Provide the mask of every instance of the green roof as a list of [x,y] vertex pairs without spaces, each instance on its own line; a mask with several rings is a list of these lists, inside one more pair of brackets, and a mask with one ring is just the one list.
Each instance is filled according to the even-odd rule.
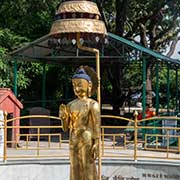
[[180,60],[176,59],[173,59],[161,54],[143,46],[136,43],[128,40],[122,37],[116,35],[112,33],[108,33],[108,35],[109,37],[121,42],[122,43],[132,47],[133,48],[140,51],[144,53],[152,56],[160,60],[166,61],[166,62],[180,65]]
[[[93,62],[94,55],[83,52],[81,55],[77,56],[76,50],[76,46],[66,46],[62,48],[60,48],[60,53],[57,55],[52,55],[53,53],[53,49],[48,46],[48,42],[51,37],[48,35],[46,35],[34,41],[29,43],[18,49],[10,53],[10,55],[16,58],[21,61],[30,61],[51,62],[68,63],[71,59],[74,63],[78,61],[78,60],[85,59],[89,62]],[[112,60],[117,61],[115,60],[121,59],[126,56],[127,58],[127,54],[123,54],[121,50],[122,47],[125,47],[125,51],[130,51],[134,50],[137,52],[141,52],[144,57],[145,55],[154,57],[158,61],[160,61],[172,64],[180,65],[180,61],[177,59],[173,59],[154,51],[148,48],[146,48],[141,45],[109,32],[108,34],[109,44],[110,45],[106,44],[104,48],[104,54],[100,58],[107,61],[100,61],[105,63],[107,62],[111,62]],[[77,61],[72,60],[77,58]],[[125,61],[120,61],[123,62]]]

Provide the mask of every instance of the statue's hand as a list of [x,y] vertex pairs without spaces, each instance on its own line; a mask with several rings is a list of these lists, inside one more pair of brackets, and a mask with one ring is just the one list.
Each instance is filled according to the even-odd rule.
[[65,104],[61,104],[59,108],[59,118],[62,120],[64,120],[68,118],[68,113],[67,108]]
[[94,160],[98,157],[99,153],[99,147],[98,143],[96,143],[92,146],[91,153],[92,160]]

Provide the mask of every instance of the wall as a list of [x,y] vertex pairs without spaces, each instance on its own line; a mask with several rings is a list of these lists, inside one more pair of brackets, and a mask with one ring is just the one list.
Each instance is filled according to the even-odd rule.
[[[102,180],[176,180],[180,179],[180,164],[175,161],[170,162],[162,161],[161,162],[151,161],[138,162],[130,161],[105,160],[104,160],[102,168]],[[40,161],[36,160],[32,161],[30,160],[25,162],[21,161],[17,161],[7,162],[6,164],[2,163],[0,165],[0,180],[69,180],[69,160],[42,160]]]

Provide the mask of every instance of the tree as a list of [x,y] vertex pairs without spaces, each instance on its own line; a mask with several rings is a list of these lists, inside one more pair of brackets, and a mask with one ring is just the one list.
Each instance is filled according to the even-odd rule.
[[[136,42],[138,36],[140,40],[139,42],[144,46],[156,51],[163,53],[173,39],[175,44],[177,36],[180,31],[180,4],[178,1],[174,0],[169,1],[163,0],[158,1],[154,0],[151,1],[147,0],[118,0],[114,1],[104,2],[103,10],[104,10],[108,21],[112,26],[107,26],[110,32],[114,32],[119,35]],[[111,70],[111,75],[109,79],[111,81],[113,89],[113,96],[115,96],[113,103],[115,108],[121,105],[123,101],[124,95],[122,89],[122,84],[123,80],[122,71],[123,73],[122,65],[118,64],[113,64]],[[152,59],[148,59],[147,62],[147,94],[149,103],[152,103],[152,98],[151,94],[152,88],[152,69],[154,64]],[[111,4],[107,9],[106,5]],[[171,47],[173,48],[173,44]],[[114,79],[110,78],[113,77]],[[114,112],[117,113],[117,111]]]
[[[9,61],[8,53],[19,47],[24,45],[24,44],[42,36],[48,33],[50,29],[53,19],[58,1],[46,0],[33,0],[29,1],[25,0],[9,0],[5,1],[1,1],[0,4],[0,64],[0,72],[1,70],[0,79],[0,87],[8,87],[13,88],[13,62]],[[21,62],[23,63],[18,63],[18,88],[21,92],[25,90],[38,79],[38,76],[42,74],[42,68],[41,64],[31,63]]]
[[[111,0],[107,1],[101,0],[96,0],[97,3],[102,14],[108,30],[133,41],[137,41],[138,36],[141,44],[154,50],[161,52],[167,47],[172,40],[174,40],[171,47],[173,48],[173,44],[177,41],[176,37],[179,31],[179,13],[180,7],[179,3],[174,0],[167,1],[163,0],[158,1],[152,0],[153,1],[145,0]],[[6,82],[10,88],[12,87],[13,77],[12,73],[13,64],[6,61],[6,54],[11,51],[22,45],[26,42],[31,41],[48,33],[57,7],[61,1],[57,0],[14,0],[0,1],[0,37],[1,69],[2,71],[11,72],[9,75],[10,82]],[[129,83],[124,75],[128,71],[128,67],[118,64],[114,64],[111,71],[107,68],[107,73],[112,87],[113,103],[117,110],[121,106],[122,106],[126,93],[122,88],[125,83],[129,86]],[[42,72],[42,66],[35,63],[21,63],[19,66],[19,76],[20,80],[18,86],[22,89],[30,88],[30,84],[34,84],[38,77]],[[148,90],[151,90],[151,71],[153,67],[152,61],[148,60],[148,64],[147,73],[149,81],[146,86],[150,85]],[[1,73],[0,77],[3,83],[5,82],[4,77],[9,77]],[[52,72],[52,68],[48,68],[49,73]]]
[[[7,52],[13,50],[13,48],[17,46],[23,42],[28,40],[26,38],[16,35],[11,31],[10,30],[5,28],[6,29],[0,29],[0,73],[0,87],[8,87],[12,88],[13,86],[13,64],[10,60],[9,62],[9,57],[7,56]],[[25,88],[28,82],[27,83],[27,78],[25,78],[24,73],[24,71],[22,71],[19,78],[18,85],[21,88]]]
[[0,4],[0,27],[3,29],[9,29],[16,34],[22,36],[22,37],[26,37],[31,40],[33,40],[40,37],[45,34],[49,33],[50,28],[55,14],[56,7],[59,2],[59,0],[15,0],[17,1],[11,0],[7,0],[5,1],[1,1]]

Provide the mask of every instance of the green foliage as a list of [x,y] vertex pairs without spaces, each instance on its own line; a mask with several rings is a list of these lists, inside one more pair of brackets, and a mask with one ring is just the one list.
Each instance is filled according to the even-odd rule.
[[0,48],[0,87],[12,87],[11,83],[12,77],[12,70],[10,66],[8,61],[7,60],[6,53],[6,49],[1,47]]
[[57,4],[61,1],[55,0],[15,0],[17,1],[11,0],[5,0],[7,1],[0,2],[0,27],[9,29],[17,34],[21,36],[26,37],[32,40],[42,36],[43,35],[48,33],[54,16]]
[[[123,30],[123,36],[132,40],[132,39],[136,41],[138,36],[142,45],[146,46],[158,51],[161,51],[168,46],[171,40],[178,35],[180,24],[180,4],[178,1],[174,0],[169,1],[163,0],[158,1],[154,0],[148,1],[150,0],[121,0],[121,3],[119,3],[119,0],[112,0],[108,1],[103,1],[103,9],[105,13],[108,24],[109,31],[114,32],[118,34],[116,27]],[[119,12],[125,9],[128,10],[124,11],[121,17],[118,16],[118,19],[116,19],[117,15],[122,12]]]
[[36,79],[37,76],[41,76],[42,74],[43,69],[41,64],[37,63],[30,63],[24,62],[22,63],[18,63],[18,85],[20,90],[25,89],[27,89],[32,82],[33,84],[33,79]]
[[9,29],[5,28],[6,29],[0,29],[0,47],[2,47],[7,50],[4,52],[11,51],[16,48],[21,44],[24,42],[27,42],[28,40],[28,39],[19,35],[17,35]]
[[[169,47],[171,41],[175,39],[180,31],[180,5],[179,1],[173,0],[169,1],[163,0],[158,1],[154,0],[112,0],[108,1],[101,1],[104,5],[103,10],[105,11],[106,17],[108,24],[109,31],[114,32],[119,35],[136,42],[140,43],[144,46],[152,49],[159,52],[166,52],[166,48]],[[114,105],[122,101],[124,97],[123,90],[124,87],[138,87],[142,80],[141,70],[129,67],[126,68],[126,72],[120,65],[116,64],[112,67],[112,72],[109,80],[111,83],[114,90],[113,96],[115,96],[114,101]],[[153,76],[153,72],[154,68],[153,63],[156,61],[148,61],[147,66],[147,72],[152,72],[147,74],[147,79],[151,79]],[[161,73],[163,74],[161,83],[162,91],[166,90],[167,82],[165,74]],[[174,96],[175,82],[173,77],[174,73],[171,73],[170,80],[171,78],[171,88]],[[147,90],[148,92],[152,91],[150,83],[152,81],[147,81]],[[123,71],[123,73],[119,73],[119,71]]]
[[130,64],[132,65],[127,66],[125,76],[125,81],[127,84],[126,88],[127,87],[131,88],[136,87],[140,87],[142,83],[142,67],[141,63],[137,62],[139,61],[135,61]]
[[[54,16],[56,7],[59,1],[45,0],[30,0],[32,1],[26,0],[9,0],[5,1],[1,1],[0,4],[0,64],[0,87],[8,87],[13,88],[13,65],[12,58],[9,62],[10,56],[9,58],[8,53],[19,47],[24,45],[25,43],[42,36],[43,35],[48,33]],[[38,80],[38,76],[42,75],[42,65],[37,63],[24,63],[26,62],[20,63],[18,61],[18,89],[24,93],[24,90],[29,88],[31,84]]]
[[[11,51],[19,46],[23,43],[28,40],[28,39],[19,35],[17,35],[9,29],[5,28],[6,29],[0,29],[0,72],[0,87],[7,87],[12,88],[13,86],[13,63],[14,62],[10,61],[10,57],[8,56],[8,52]],[[20,65],[19,63],[18,74],[18,88],[21,89],[25,89],[30,84],[31,80],[28,76],[29,72],[31,74],[34,69],[37,71],[37,67],[32,64],[30,67],[27,63],[21,63]],[[26,67],[22,65],[25,64],[26,64]],[[27,67],[28,65],[28,69]]]
[[[158,83],[159,89],[159,95],[161,108],[167,106],[167,87],[168,89],[167,84],[168,84],[167,79],[168,74],[167,67],[166,65],[162,65],[164,66],[159,66],[159,79],[158,77],[159,85]],[[175,105],[176,99],[176,73],[175,69],[170,69],[169,73],[170,80],[169,78],[170,88],[170,100],[169,105],[171,109],[174,109],[176,104]],[[156,78],[154,75],[152,85],[153,85],[153,89],[155,89],[156,83]],[[180,81],[178,81],[178,88],[180,85]],[[178,72],[178,77],[180,77],[180,72]]]
[[[121,0],[120,4],[118,3],[120,0],[110,0],[106,1],[100,0],[96,0],[103,3],[103,7],[106,17],[109,31],[117,33],[115,28],[118,26],[123,29],[123,37],[136,41],[138,36],[141,43],[145,46],[161,52],[167,47],[172,39],[177,36],[179,29],[179,23],[180,3],[176,0],[167,1],[163,0],[158,1],[154,0]],[[18,47],[23,46],[25,42],[29,42],[49,33],[56,9],[61,0],[7,0],[0,2],[0,82],[0,87],[13,87],[13,62],[9,61],[7,54]],[[103,75],[105,80],[102,78],[104,89],[109,95],[113,93],[113,88],[118,88],[117,95],[113,94],[115,97],[120,97],[124,87],[128,88],[140,86],[142,78],[141,69],[140,65],[135,63],[130,66],[120,67],[115,63],[116,69],[114,72],[109,73],[114,78],[111,78],[114,82],[107,78],[108,74]],[[23,96],[27,98],[37,97],[41,100],[41,92],[42,84],[41,84],[43,68],[42,64],[34,63],[18,63],[18,88]],[[65,98],[65,92],[70,94],[70,91],[71,85],[70,74],[75,71],[71,68],[65,68],[62,66],[47,65],[47,98],[52,99],[53,97],[60,98]],[[162,92],[166,87],[166,72],[163,68],[160,75],[160,85]],[[116,9],[124,10],[124,8],[128,8],[126,12],[125,10],[122,18],[116,19],[118,13],[122,13]],[[174,89],[174,72],[171,75],[171,88]],[[118,24],[122,21],[124,21],[122,26]],[[117,8],[117,4],[119,4],[120,8]],[[118,98],[117,101],[121,102]]]
[[[27,89],[27,88],[30,84],[31,83],[33,78],[42,74],[42,68],[40,64],[34,63],[18,63],[18,86],[19,90]],[[13,88],[13,77],[14,79],[13,70],[14,66],[13,62],[9,60],[8,56],[7,56],[5,48],[0,48],[0,87],[11,88]]]

